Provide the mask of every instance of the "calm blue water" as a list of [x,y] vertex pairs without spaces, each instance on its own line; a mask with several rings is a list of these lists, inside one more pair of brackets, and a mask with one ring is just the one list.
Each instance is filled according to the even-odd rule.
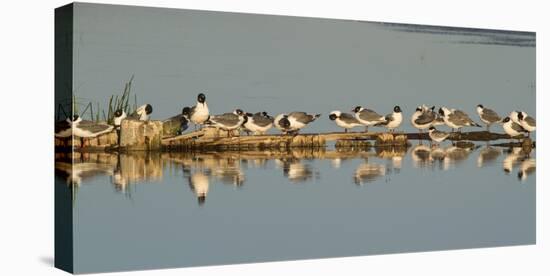
[[[74,184],[74,225],[75,267],[81,272],[237,263],[465,248],[528,244],[535,243],[535,196],[534,151],[528,157],[516,149],[486,147],[484,143],[473,149],[462,149],[449,145],[435,148],[416,144],[405,152],[392,150],[348,152],[299,150],[287,153],[268,152],[159,154],[124,155],[94,154],[75,156],[76,164],[71,176],[59,169],[56,175]],[[201,203],[199,199],[203,194],[206,199]]]

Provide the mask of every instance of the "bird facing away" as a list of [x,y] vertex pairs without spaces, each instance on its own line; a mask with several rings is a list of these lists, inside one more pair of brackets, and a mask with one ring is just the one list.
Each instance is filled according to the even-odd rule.
[[240,127],[245,123],[247,119],[244,113],[241,109],[237,109],[232,113],[226,113],[218,115],[214,115],[210,116],[210,117],[206,123],[211,125],[218,129],[222,129],[228,131],[227,135],[230,136],[232,135],[232,131]]
[[273,123],[276,128],[282,131],[283,134],[286,134],[291,133],[291,128],[290,130],[291,125],[289,120],[288,118],[288,114],[283,113],[276,116]]
[[347,113],[343,113],[340,111],[332,111],[329,116],[329,119],[333,121],[340,127],[344,128],[345,133],[349,131],[347,130],[355,127],[362,126],[362,124],[356,119],[354,115]]
[[306,126],[310,123],[315,121],[315,120],[321,116],[321,114],[312,115],[304,112],[295,111],[290,113],[289,113],[287,118],[290,123],[290,131],[297,133],[298,131]]
[[472,126],[481,127],[480,125],[476,123],[464,112],[460,110],[454,109],[449,109],[445,107],[441,107],[438,112],[443,117],[445,124],[453,130],[457,129],[459,132],[462,127],[468,126]]
[[246,130],[252,132],[256,135],[263,135],[273,126],[274,118],[270,116],[265,112],[258,112],[254,114],[250,113],[246,113],[247,121],[243,125]]
[[411,117],[411,123],[414,127],[418,129],[421,134],[424,129],[428,129],[434,122],[437,118],[436,113],[432,110],[436,107],[428,108],[427,106],[423,105],[424,106],[418,106],[415,111]]
[[481,121],[486,124],[486,128],[489,133],[490,130],[490,126],[495,123],[501,122],[502,118],[494,111],[491,109],[485,107],[481,104],[477,105],[476,110],[479,116]]

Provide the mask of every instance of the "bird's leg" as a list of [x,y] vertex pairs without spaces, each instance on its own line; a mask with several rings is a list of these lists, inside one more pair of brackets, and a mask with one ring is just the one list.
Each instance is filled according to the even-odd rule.
[[346,129],[345,127],[345,133],[349,132],[348,131],[347,127]]
[[365,132],[369,133],[368,132],[368,126],[365,126]]

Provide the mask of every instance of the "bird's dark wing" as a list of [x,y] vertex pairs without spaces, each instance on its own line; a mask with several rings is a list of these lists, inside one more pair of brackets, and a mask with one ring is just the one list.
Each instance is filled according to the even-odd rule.
[[501,120],[501,117],[494,111],[490,109],[486,108],[485,107],[482,111],[481,118],[489,122],[496,122]]
[[414,122],[419,125],[423,125],[428,124],[434,121],[435,119],[435,113],[433,112],[427,111],[429,112],[423,112]]
[[252,118],[253,120],[256,125],[264,127],[272,123],[273,122],[273,118],[263,116],[260,112],[260,114],[257,113],[252,116]]
[[228,126],[234,125],[239,123],[239,116],[232,113],[223,113],[225,114],[211,116],[210,120],[217,123]]

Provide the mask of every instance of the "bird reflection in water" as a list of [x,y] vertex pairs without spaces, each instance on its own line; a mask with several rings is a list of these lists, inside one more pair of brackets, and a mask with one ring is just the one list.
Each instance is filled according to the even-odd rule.
[[413,166],[416,168],[422,168],[427,167],[431,164],[430,159],[431,148],[429,146],[421,144],[417,144],[419,145],[414,146],[411,151],[411,157],[413,162]]
[[414,168],[438,168],[442,170],[449,170],[452,166],[460,163],[468,158],[473,149],[472,147],[460,147],[453,145],[446,147],[440,147],[434,145],[430,146],[420,144],[413,147],[411,151],[411,156]]
[[56,172],[60,175],[65,177],[67,184],[72,185],[79,185],[83,182],[89,181],[95,177],[102,175],[113,175],[114,171],[114,166],[110,164],[98,163],[92,162],[76,163],[56,162],[55,165]]
[[115,154],[115,167],[114,172],[111,177],[111,181],[116,191],[130,196],[130,189],[131,185],[145,180],[148,183],[162,180],[163,172],[163,166],[160,154],[156,153],[136,152],[137,153],[125,154]]
[[522,152],[522,148],[520,147],[512,147],[507,150],[507,154],[503,161],[502,165],[503,167],[504,172],[507,174],[511,173],[515,165],[517,165],[520,160],[524,155]]
[[212,175],[223,183],[229,184],[238,187],[243,185],[245,181],[245,176],[240,166],[240,159],[231,157],[227,158],[221,158],[217,160],[216,165],[211,167]]
[[283,169],[283,175],[289,179],[292,183],[296,183],[305,182],[313,177],[314,173],[308,164],[304,164],[300,159],[296,158],[284,158],[275,160],[277,167]]
[[356,169],[354,175],[354,183],[361,186],[362,184],[373,182],[380,177],[386,175],[386,168],[383,164],[369,163],[361,163]]
[[407,147],[380,147],[375,149],[376,157],[388,160],[387,169],[392,172],[399,173],[402,167],[403,163],[403,159],[407,153]]
[[503,150],[487,145],[480,150],[479,153],[477,161],[477,168],[481,168],[485,166],[493,164],[498,158],[501,154]]
[[530,175],[535,172],[536,168],[536,162],[534,158],[525,158],[521,163],[519,168],[518,177],[521,181],[525,181],[529,175]]
[[[355,184],[360,185],[376,181],[385,176],[386,181],[390,181],[389,177],[394,173],[399,173],[403,167],[410,166],[417,168],[448,170],[467,160],[474,149],[480,151],[476,157],[471,159],[478,168],[486,167],[501,160],[502,167],[505,173],[514,175],[521,181],[526,181],[535,171],[537,161],[520,147],[512,147],[504,151],[497,145],[486,145],[475,148],[461,145],[453,145],[445,147],[432,147],[420,144],[410,148],[374,148],[322,150],[298,150],[286,152],[255,151],[245,152],[223,152],[157,153],[123,153],[119,154],[95,153],[64,155],[56,154],[56,175],[64,178],[68,184],[79,185],[83,183],[93,182],[94,177],[109,176],[115,190],[130,196],[132,184],[162,181],[163,173],[171,173],[175,171],[183,177],[198,200],[199,205],[204,204],[209,190],[209,181],[217,181],[239,187],[246,181],[245,171],[273,169],[273,159],[276,169],[282,170],[283,176],[293,183],[302,183],[318,178],[320,174],[317,170],[327,166],[342,170],[349,170]],[[367,160],[354,169],[351,165],[359,160]],[[406,156],[410,150],[412,163],[408,165]]]
[[198,204],[200,206],[204,205],[208,193],[209,187],[209,180],[208,176],[201,172],[197,172],[188,177],[189,186],[197,198]]
[[443,160],[443,170],[448,170],[450,169],[452,165],[456,165],[466,160],[469,156],[473,149],[474,148],[468,147],[464,147],[450,146],[446,148],[445,149],[445,156]]
[[246,169],[255,168],[267,169],[268,167],[268,159],[266,158],[253,158],[247,159],[245,158],[241,160],[242,167]]
[[517,165],[518,171],[517,176],[520,181],[524,181],[527,180],[528,176],[534,173],[536,169],[536,162],[535,158],[530,157],[529,153],[525,152],[521,147],[510,147],[506,152],[507,154],[502,163],[503,169],[506,174],[510,174]]

